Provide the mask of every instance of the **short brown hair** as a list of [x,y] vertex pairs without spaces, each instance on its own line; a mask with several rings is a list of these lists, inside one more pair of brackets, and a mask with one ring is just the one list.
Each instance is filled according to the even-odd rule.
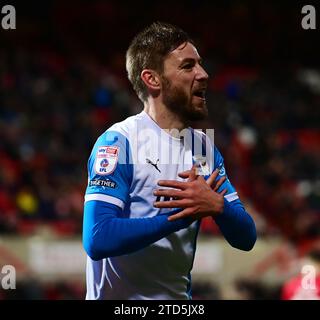
[[162,74],[163,70],[163,65],[165,57],[183,43],[188,42],[194,43],[188,34],[181,29],[171,24],[160,22],[155,22],[135,36],[128,49],[126,55],[126,68],[129,80],[132,84],[134,89],[138,96],[143,101],[145,101],[147,97],[147,92],[146,87],[141,78],[141,72],[145,69],[152,69]]

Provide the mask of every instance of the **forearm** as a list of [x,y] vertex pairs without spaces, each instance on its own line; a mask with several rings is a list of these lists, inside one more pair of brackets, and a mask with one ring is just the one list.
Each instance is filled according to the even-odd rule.
[[255,224],[253,220],[249,214],[245,210],[240,201],[228,202],[225,198],[224,203],[224,209],[223,213],[215,217],[215,220],[219,227],[222,233],[231,246],[243,250],[248,251],[252,249],[257,239]]
[[168,215],[160,215],[149,218],[122,218],[117,216],[122,212],[119,207],[100,201],[89,201],[85,203],[83,229],[83,245],[88,255],[94,260],[100,260],[107,257],[117,256],[131,253],[141,249],[149,245],[174,232],[189,226],[191,221],[186,219],[182,219],[172,222],[167,220]]

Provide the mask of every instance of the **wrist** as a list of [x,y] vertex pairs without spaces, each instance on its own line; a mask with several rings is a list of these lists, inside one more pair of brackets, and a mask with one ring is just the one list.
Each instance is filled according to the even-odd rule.
[[212,210],[211,211],[211,215],[212,217],[216,217],[222,215],[224,211],[225,206],[224,205],[225,202],[223,201],[225,200],[224,197],[218,201],[211,201],[213,202],[211,206],[211,208],[215,208]]

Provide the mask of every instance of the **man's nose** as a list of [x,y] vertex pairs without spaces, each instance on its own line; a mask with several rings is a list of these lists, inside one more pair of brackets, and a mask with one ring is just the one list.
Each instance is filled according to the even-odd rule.
[[196,79],[199,80],[208,80],[209,77],[207,73],[201,65],[198,65]]

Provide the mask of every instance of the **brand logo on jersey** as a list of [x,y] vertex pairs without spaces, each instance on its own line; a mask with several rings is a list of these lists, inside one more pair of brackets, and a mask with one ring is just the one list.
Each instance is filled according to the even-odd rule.
[[196,167],[196,174],[199,175],[205,176],[210,174],[210,170],[209,165],[206,160],[206,157],[205,157],[201,155],[197,155],[193,156],[194,163]]
[[155,169],[161,173],[161,172],[157,165],[159,161],[159,159],[157,159],[156,163],[153,163],[150,159],[146,158],[146,162],[149,164],[150,164],[155,167]]
[[103,147],[99,147],[96,155],[95,164],[95,172],[100,175],[107,175],[112,173],[115,169],[117,165],[118,161],[119,147],[117,146],[101,146]]

